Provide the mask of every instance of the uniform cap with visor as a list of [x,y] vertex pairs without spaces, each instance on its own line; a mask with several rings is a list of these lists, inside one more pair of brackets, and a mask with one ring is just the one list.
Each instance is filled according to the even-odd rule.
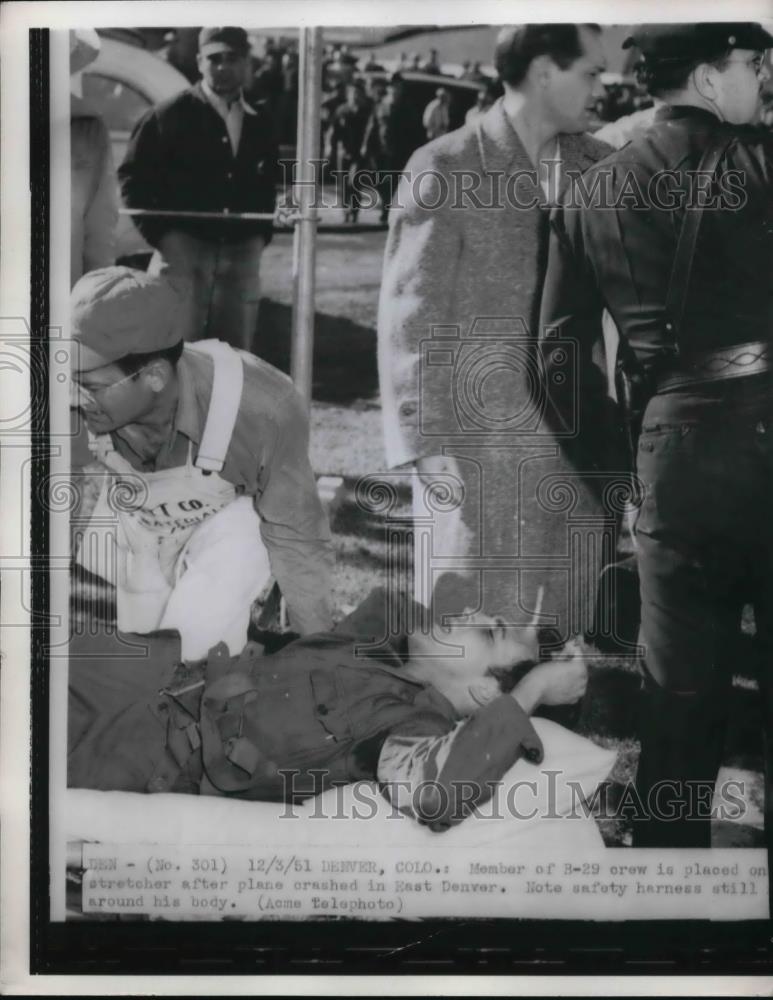
[[241,55],[247,55],[250,51],[250,43],[249,38],[245,30],[239,27],[206,27],[201,30],[198,40],[199,52],[203,52],[206,47],[210,49],[214,46],[220,48],[227,47],[237,52]]
[[773,36],[757,22],[708,22],[702,23],[650,24],[639,25],[623,43],[622,48],[637,47],[645,59],[654,62],[667,62],[708,61],[718,58],[731,49],[763,51],[773,46]]

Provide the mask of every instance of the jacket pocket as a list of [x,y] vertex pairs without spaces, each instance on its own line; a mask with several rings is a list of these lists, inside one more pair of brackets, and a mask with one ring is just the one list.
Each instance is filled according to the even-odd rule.
[[338,742],[350,739],[352,735],[352,728],[341,693],[339,681],[335,670],[325,669],[311,670],[310,678],[315,716],[328,735]]

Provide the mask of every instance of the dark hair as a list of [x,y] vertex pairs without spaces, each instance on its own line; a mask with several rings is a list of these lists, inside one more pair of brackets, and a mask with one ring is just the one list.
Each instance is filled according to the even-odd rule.
[[706,63],[712,65],[721,70],[725,68],[732,49],[728,49],[716,57],[709,59],[705,57],[665,58],[644,57],[633,67],[637,82],[652,95],[658,97],[684,89],[692,72],[700,65]]
[[579,30],[580,26],[600,34],[601,28],[596,24],[528,24],[514,28],[503,28],[498,37],[494,57],[495,67],[502,81],[512,86],[517,86],[523,82],[534,59],[547,54],[561,69],[565,69],[584,54]]
[[183,351],[184,341],[180,340],[177,344],[163,350],[129,355],[116,361],[117,367],[127,376],[137,373],[140,369],[158,360],[167,360],[174,369],[179,361]]

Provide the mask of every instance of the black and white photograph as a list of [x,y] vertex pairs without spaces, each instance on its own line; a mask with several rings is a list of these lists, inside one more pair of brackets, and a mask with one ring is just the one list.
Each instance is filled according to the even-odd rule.
[[[7,877],[25,825],[30,971],[66,977],[153,975],[199,975],[202,994],[214,975],[318,974],[391,976],[434,975],[593,974],[557,990],[626,993],[611,975],[746,974],[751,996],[770,970],[769,876],[773,817],[773,495],[773,17],[763,7],[642,9],[570,4],[549,10],[394,4],[394,18],[348,2],[314,13],[261,3],[129,5],[33,4],[30,26],[4,33],[6,122],[11,36],[27,45],[30,204],[8,208],[9,137],[3,144],[4,220],[26,213],[29,277],[14,286],[4,225],[3,493],[21,527],[3,530],[3,711],[32,734],[27,772],[3,742],[7,794],[3,910],[13,906]],[[29,674],[6,677],[26,655]]]

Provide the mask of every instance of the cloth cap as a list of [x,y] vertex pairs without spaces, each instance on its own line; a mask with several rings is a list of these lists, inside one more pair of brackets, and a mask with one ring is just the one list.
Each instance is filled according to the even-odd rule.
[[637,47],[645,58],[655,61],[689,61],[714,59],[731,49],[765,50],[773,45],[773,37],[757,22],[714,22],[710,23],[664,24],[647,24],[638,26],[623,43],[623,48]]
[[235,27],[214,27],[210,28],[203,28],[199,34],[198,45],[200,53],[207,46],[215,45],[226,46],[238,52],[243,55],[247,55],[250,51],[250,43],[247,33],[243,28]]
[[71,334],[75,345],[73,367],[76,372],[85,372],[110,364],[127,356],[165,350],[174,346],[183,339],[181,321],[184,310],[182,301],[176,290],[166,279],[127,267],[115,266],[88,272],[76,283],[71,294]]

